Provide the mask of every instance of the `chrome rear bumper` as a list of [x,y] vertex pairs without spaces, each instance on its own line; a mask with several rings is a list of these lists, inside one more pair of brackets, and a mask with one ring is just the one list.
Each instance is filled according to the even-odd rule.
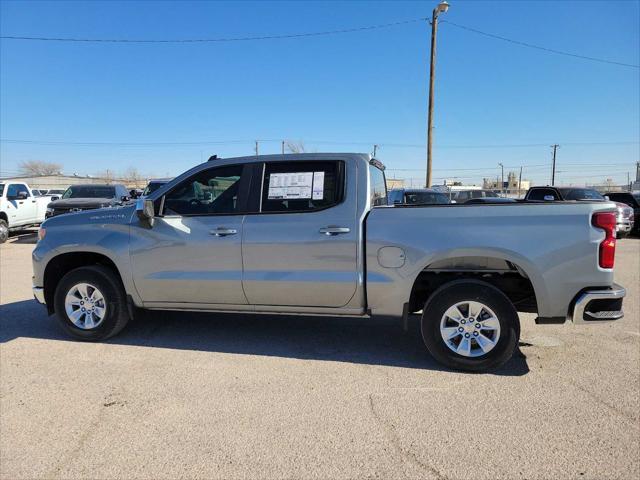
[[41,287],[32,287],[33,294],[35,299],[41,304],[46,305],[44,294],[44,289]]
[[[622,309],[622,300],[626,294],[625,288],[615,283],[610,290],[587,290],[578,295],[574,307],[571,319],[574,324],[589,324],[606,321],[612,321],[620,319],[624,316]],[[589,305],[594,301],[600,301],[599,304]]]

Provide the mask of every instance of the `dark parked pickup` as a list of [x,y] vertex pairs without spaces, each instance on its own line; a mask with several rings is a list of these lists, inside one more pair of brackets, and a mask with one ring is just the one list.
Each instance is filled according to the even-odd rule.
[[612,201],[625,204],[633,209],[634,221],[634,225],[631,233],[635,235],[640,235],[640,191],[635,191],[631,192],[609,192],[605,194]]
[[130,200],[130,194],[124,185],[118,184],[89,184],[85,185],[74,185],[68,188],[63,194],[61,199],[49,203],[47,207],[46,217],[48,218],[62,214],[100,208],[119,206]]

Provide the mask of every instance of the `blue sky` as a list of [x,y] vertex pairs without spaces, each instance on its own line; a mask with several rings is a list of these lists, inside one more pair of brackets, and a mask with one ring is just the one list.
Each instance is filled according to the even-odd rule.
[[[0,173],[13,174],[21,161],[36,159],[63,163],[65,173],[93,174],[108,168],[117,172],[134,165],[146,175],[175,175],[215,153],[224,156],[251,154],[254,139],[277,140],[260,144],[260,153],[278,153],[281,138],[302,140],[311,151],[371,151],[373,142],[380,144],[379,156],[389,168],[389,177],[424,177],[429,27],[424,21],[384,29],[307,38],[200,44],[98,44],[3,40],[0,46],[0,136],[5,140],[130,143],[243,141],[227,144],[108,146],[22,144],[2,142]],[[499,174],[498,161],[509,167],[524,166],[524,176],[542,184],[550,181],[551,143],[558,143],[558,180],[565,183],[589,183],[611,178],[622,184],[640,157],[640,70],[547,53],[492,39],[442,23],[439,30],[435,118],[434,181],[455,177],[472,183]],[[1,35],[145,39],[215,38],[314,32],[380,24],[429,16],[435,2],[1,2]],[[639,2],[476,2],[452,0],[450,11],[440,18],[490,33],[559,50],[638,65],[640,61]]]

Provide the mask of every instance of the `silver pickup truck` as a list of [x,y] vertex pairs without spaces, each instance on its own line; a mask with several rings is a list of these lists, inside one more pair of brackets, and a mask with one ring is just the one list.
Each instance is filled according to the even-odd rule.
[[368,318],[375,315],[406,320],[410,314],[421,313],[421,331],[427,350],[440,362],[452,368],[470,371],[490,370],[505,363],[517,347],[520,330],[518,312],[537,312],[536,323],[597,323],[621,318],[624,289],[613,282],[615,243],[615,204],[604,202],[511,203],[495,205],[387,205],[384,165],[365,154],[295,154],[213,159],[182,174],[134,205],[51,217],[42,225],[33,257],[35,298],[46,306],[70,335],[82,340],[98,341],[118,334],[139,309],[344,316]]

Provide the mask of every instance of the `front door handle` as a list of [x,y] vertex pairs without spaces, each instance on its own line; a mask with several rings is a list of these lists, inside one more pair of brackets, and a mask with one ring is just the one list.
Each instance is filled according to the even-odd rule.
[[220,227],[210,231],[210,234],[218,237],[222,237],[237,234],[237,230],[223,227]]
[[330,236],[349,233],[350,232],[350,228],[346,227],[330,226],[320,228],[319,233],[321,233]]

